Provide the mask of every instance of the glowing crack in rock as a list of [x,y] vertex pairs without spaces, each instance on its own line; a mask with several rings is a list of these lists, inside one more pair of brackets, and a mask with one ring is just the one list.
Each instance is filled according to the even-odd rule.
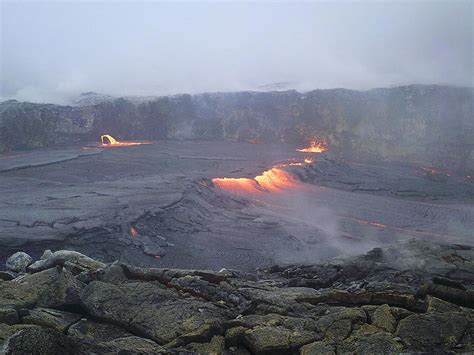
[[387,225],[377,222],[364,220],[360,219],[356,219],[356,220],[358,223],[372,226],[380,228],[387,228]]

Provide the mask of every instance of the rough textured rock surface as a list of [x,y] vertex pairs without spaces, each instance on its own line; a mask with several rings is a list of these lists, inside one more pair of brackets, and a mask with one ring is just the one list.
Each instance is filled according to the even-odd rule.
[[6,264],[6,269],[15,272],[22,272],[26,271],[27,266],[31,264],[33,260],[31,256],[26,253],[22,252],[17,252],[7,259]]
[[54,252],[54,253],[49,250],[46,250],[40,260],[33,263],[28,267],[28,271],[32,272],[36,272],[51,268],[57,265],[70,265],[77,273],[88,270],[96,270],[105,266],[105,264],[88,257],[80,253],[73,251],[63,250]]
[[[474,181],[463,176],[427,173],[419,166],[391,164],[364,164],[337,159],[330,153],[313,153],[314,163],[286,168],[297,180],[296,188],[277,193],[247,194],[230,194],[211,183],[214,177],[253,177],[281,162],[300,162],[306,155],[285,144],[254,144],[242,142],[208,141],[180,141],[162,140],[149,145],[103,149],[97,154],[81,155],[92,150],[77,148],[71,158],[71,149],[54,148],[2,155],[0,161],[0,263],[4,263],[11,254],[21,250],[38,259],[45,249],[77,251],[108,264],[116,260],[136,266],[219,270],[225,268],[247,270],[283,263],[317,263],[345,253],[359,254],[373,248],[412,238],[435,240],[453,244],[471,244],[474,227]],[[57,262],[73,273],[66,260],[58,257]],[[0,273],[0,279],[7,280],[13,277],[7,273]]]
[[153,139],[176,138],[280,141],[292,144],[305,144],[313,136],[325,137],[341,156],[350,159],[422,162],[434,166],[465,172],[474,170],[474,130],[472,125],[473,99],[473,89],[442,86],[411,85],[385,89],[375,89],[363,92],[343,89],[317,90],[302,94],[295,91],[222,93],[152,98],[140,101],[123,98],[83,102],[81,106],[61,106],[49,104],[20,103],[12,100],[0,103],[0,151],[12,149],[31,148],[88,140],[96,140],[99,135],[107,132],[122,139]]
[[[92,353],[125,354],[187,353],[212,354],[344,354],[348,353],[383,354],[420,352],[441,353],[474,352],[474,312],[472,267],[474,258],[474,249],[459,245],[441,245],[428,242],[414,241],[391,249],[375,249],[364,255],[317,265],[279,265],[249,273],[232,270],[215,271],[139,268],[117,262],[82,271],[86,257],[76,253],[63,264],[51,263],[48,269],[0,282],[0,350],[8,354],[30,353],[37,354],[88,354]],[[43,260],[48,260],[54,253],[46,252]],[[408,255],[417,255],[416,260],[407,260]],[[64,250],[55,255],[71,255]],[[442,293],[435,286],[444,286]]]

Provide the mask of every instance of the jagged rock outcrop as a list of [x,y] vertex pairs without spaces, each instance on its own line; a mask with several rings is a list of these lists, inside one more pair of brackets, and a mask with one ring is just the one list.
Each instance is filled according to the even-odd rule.
[[[49,268],[39,271],[34,268],[10,281],[0,281],[0,344],[5,353],[78,354],[100,353],[121,354],[191,353],[208,354],[329,354],[353,353],[376,354],[407,352],[474,352],[473,248],[456,245],[440,245],[419,241],[413,241],[404,245],[383,250],[375,249],[364,255],[349,259],[338,259],[322,265],[282,265],[247,273],[230,270],[210,271],[139,268],[117,262],[110,264],[88,263],[86,268],[82,262],[89,258],[65,251],[46,253],[46,260],[60,254],[62,263],[48,263]],[[428,285],[445,286],[444,293],[433,294]]]
[[474,100],[473,89],[442,86],[411,85],[387,89],[375,89],[363,92],[343,89],[316,90],[303,94],[295,91],[219,93],[195,95],[184,95],[142,100],[127,98],[92,100],[90,105],[64,106],[45,104],[22,103],[12,100],[0,103],[0,151],[11,149],[30,148],[90,140],[97,141],[100,134],[107,133],[122,139],[158,139],[173,138],[246,140],[266,142],[280,141],[298,145],[306,144],[311,137],[316,136],[327,138],[333,152],[347,159],[364,160],[418,162],[433,166],[466,173],[474,171],[474,128],[473,124]]

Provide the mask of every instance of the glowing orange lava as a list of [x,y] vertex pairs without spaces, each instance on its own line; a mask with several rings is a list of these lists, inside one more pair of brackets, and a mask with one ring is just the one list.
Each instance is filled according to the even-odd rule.
[[231,192],[237,193],[242,192],[252,193],[271,192],[276,192],[291,188],[295,188],[298,187],[298,181],[289,173],[281,168],[292,166],[302,166],[306,164],[310,164],[315,162],[314,158],[305,157],[304,160],[299,162],[292,158],[289,163],[275,165],[270,169],[265,171],[260,175],[253,178],[216,178],[212,179],[213,184],[221,189]]
[[106,134],[105,135],[101,135],[101,146],[105,148],[115,147],[122,146],[133,146],[138,145],[151,144],[151,142],[144,142],[124,141],[120,141],[116,140],[113,136]]
[[256,192],[260,189],[255,179],[247,178],[213,178],[212,181],[214,185],[224,190],[234,192],[242,191],[251,192]]
[[138,237],[138,233],[136,229],[133,227],[130,228],[130,233],[132,237]]
[[266,171],[261,175],[255,177],[255,181],[257,181],[259,185],[267,191],[276,191],[284,189],[289,188],[295,187],[296,183],[295,179],[291,175],[285,171],[277,168],[273,168]]
[[324,140],[313,139],[310,143],[308,147],[305,148],[297,149],[297,151],[302,152],[320,153],[324,152],[328,150],[328,147],[326,141]]
[[368,221],[366,220],[359,219],[355,219],[358,223],[362,224],[369,225],[381,228],[387,228],[387,225],[381,223]]
[[385,228],[388,226],[386,225],[381,223],[373,222],[368,223],[373,226],[379,227],[381,228]]
[[214,185],[224,190],[231,192],[245,192],[252,193],[271,192],[275,192],[290,188],[296,187],[297,183],[295,179],[287,172],[277,167],[274,167],[253,178],[217,178],[211,179]]

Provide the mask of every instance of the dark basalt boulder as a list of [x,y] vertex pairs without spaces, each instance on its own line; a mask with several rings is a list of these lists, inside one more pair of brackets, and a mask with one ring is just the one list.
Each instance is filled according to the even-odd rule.
[[17,252],[9,257],[6,262],[6,269],[17,273],[26,271],[26,268],[31,264],[33,260],[31,256],[26,253],[22,252]]
[[37,325],[45,328],[49,328],[57,331],[61,333],[65,333],[68,328],[82,318],[81,315],[68,312],[45,308],[38,307],[31,310],[25,310],[21,312],[21,319],[23,323]]
[[27,274],[10,281],[13,284],[18,284],[18,289],[23,287],[26,295],[31,295],[33,301],[36,306],[53,308],[56,307],[64,307],[77,305],[79,302],[79,294],[84,284],[80,281],[69,271],[60,266],[49,269],[33,274]]
[[[224,270],[219,272],[211,271],[141,268],[119,263],[99,264],[83,255],[66,251],[46,253],[43,260],[51,260],[51,255],[62,255],[61,261],[42,264],[52,266],[41,271],[32,270],[9,281],[0,281],[0,351],[9,354],[89,354],[93,353],[124,354],[190,353],[209,354],[337,354],[345,353],[382,354],[421,352],[450,353],[474,351],[474,305],[465,303],[466,297],[452,297],[452,293],[469,293],[474,287],[471,279],[449,278],[453,271],[465,272],[474,260],[471,248],[452,245],[439,245],[420,241],[406,243],[393,249],[375,250],[358,257],[339,259],[320,265],[281,265],[257,271],[253,274]],[[402,255],[417,255],[416,265],[410,264]],[[427,282],[446,288],[441,294],[436,288],[425,287]],[[323,283],[310,285],[306,280],[318,278]],[[461,255],[463,260],[462,264],[452,255]],[[399,277],[409,272],[417,277]],[[350,267],[358,270],[349,273]]]
[[94,281],[84,288],[81,297],[81,302],[88,313],[99,319],[117,324],[130,329],[135,333],[151,339],[161,344],[166,344],[178,338],[194,339],[204,341],[209,340],[212,336],[222,332],[222,326],[226,318],[225,310],[214,305],[197,299],[179,297],[178,292],[152,283],[132,282],[117,286],[98,281]]
[[465,314],[432,314],[412,315],[400,321],[396,334],[402,339],[402,341],[407,347],[416,351],[434,351],[438,349],[445,349],[454,350],[467,328],[469,321]]

